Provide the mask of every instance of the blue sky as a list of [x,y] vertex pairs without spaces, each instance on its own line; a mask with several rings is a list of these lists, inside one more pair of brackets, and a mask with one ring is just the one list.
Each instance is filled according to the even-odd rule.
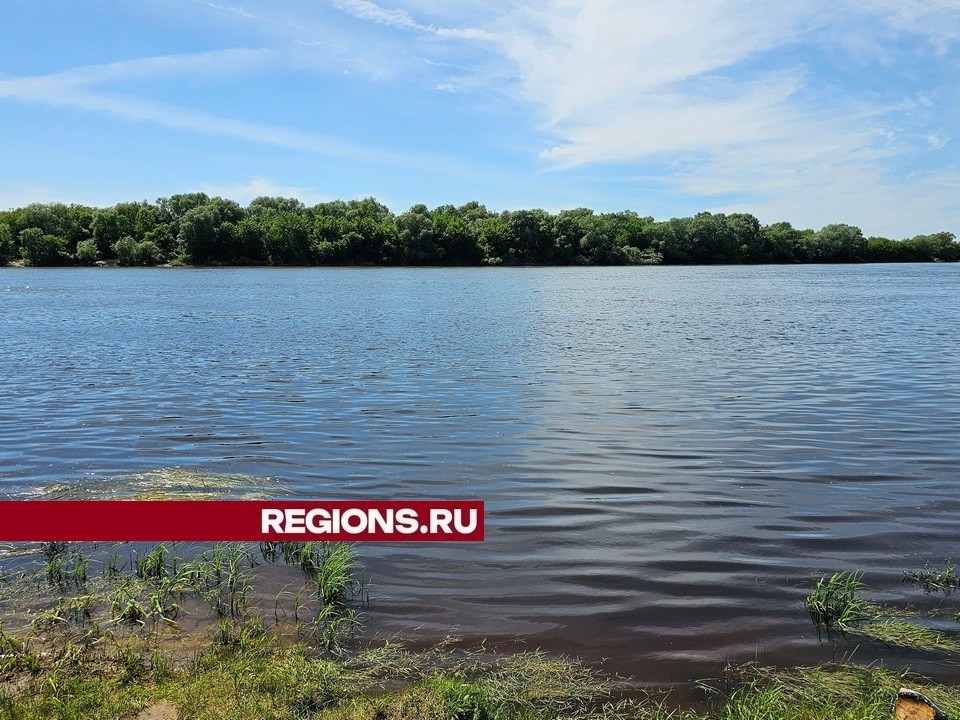
[[47,200],[101,205],[200,190],[245,202],[261,194],[296,196],[308,202],[373,195],[399,213],[419,201],[431,206],[477,200],[496,210],[526,207],[631,210],[663,219],[704,210],[753,212],[764,222],[787,220],[806,228],[847,221],[872,234],[900,237],[944,229],[960,232],[960,0],[796,0],[788,4],[749,0],[537,0],[526,2],[407,0],[115,0],[6,0],[0,8],[0,208]]

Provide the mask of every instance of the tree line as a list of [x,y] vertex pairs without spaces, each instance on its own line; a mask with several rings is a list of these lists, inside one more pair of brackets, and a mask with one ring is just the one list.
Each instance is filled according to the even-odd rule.
[[900,240],[864,236],[859,227],[832,223],[818,230],[794,228],[788,221],[762,225],[752,214],[700,212],[694,216],[660,221],[631,211],[599,213],[583,208],[550,213],[540,209],[492,212],[478,202],[429,208],[419,204],[398,215],[374,199],[324,202],[310,207],[295,199],[261,196],[245,207],[233,201],[191,192],[149,202],[130,202],[102,208],[57,203],[34,204],[0,213],[0,265],[15,262],[32,266],[89,265],[104,262],[128,266],[206,264],[300,266],[330,265],[449,266],[504,265],[603,265],[904,262],[960,261],[960,246],[952,232],[942,232]]

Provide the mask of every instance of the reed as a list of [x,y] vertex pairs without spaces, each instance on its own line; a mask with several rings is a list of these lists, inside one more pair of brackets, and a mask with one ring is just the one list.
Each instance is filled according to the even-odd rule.
[[811,618],[816,626],[829,632],[838,631],[843,633],[859,623],[876,617],[876,607],[862,598],[861,593],[865,586],[862,581],[862,573],[858,571],[836,573],[828,579],[824,577],[819,580],[806,600],[806,606]]

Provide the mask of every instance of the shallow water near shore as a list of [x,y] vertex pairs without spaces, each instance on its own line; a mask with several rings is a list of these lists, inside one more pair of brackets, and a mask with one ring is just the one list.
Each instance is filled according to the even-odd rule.
[[[960,521],[960,379],[955,371],[960,352],[960,267],[943,265],[771,267],[474,269],[0,270],[0,491],[5,497],[127,494],[151,489],[310,498],[475,498],[487,501],[487,541],[477,544],[365,545],[359,551],[371,581],[368,633],[435,640],[450,634],[566,651],[653,683],[679,683],[714,674],[727,662],[808,663],[855,652],[858,660],[892,656],[890,649],[820,644],[802,603],[817,576],[860,567],[880,600],[931,606],[941,602],[900,585],[901,572],[956,555]],[[903,651],[896,657],[918,670],[953,674],[955,668]]]

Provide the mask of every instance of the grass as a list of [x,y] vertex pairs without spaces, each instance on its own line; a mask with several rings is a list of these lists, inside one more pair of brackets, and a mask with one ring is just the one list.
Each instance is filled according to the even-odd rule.
[[514,718],[588,718],[609,692],[612,684],[595,671],[573,660],[532,653],[497,658],[443,644],[426,652],[414,653],[395,643],[357,651],[341,658],[319,655],[303,643],[285,643],[269,633],[257,615],[240,622],[225,617],[214,630],[209,641],[186,665],[178,665],[169,655],[150,647],[146,638],[132,635],[123,640],[100,634],[94,640],[62,635],[57,652],[40,655],[8,636],[0,636],[0,643],[17,661],[7,659],[0,669],[0,680],[16,680],[17,691],[0,690],[0,717],[21,720],[129,717],[164,699],[176,706],[180,717],[202,719],[251,718],[334,718],[344,720],[407,718],[508,720]]
[[932,570],[928,563],[923,570],[915,571],[905,571],[902,578],[902,582],[919,585],[927,593],[941,592],[948,594],[960,586],[960,575],[957,575],[955,566],[951,558],[947,558],[943,570]]
[[[838,665],[783,670],[753,665],[730,668],[723,677],[703,686],[709,700],[694,712],[664,698],[624,698],[626,684],[576,660],[536,651],[501,656],[451,640],[417,652],[395,641],[367,647],[354,639],[362,621],[352,602],[362,594],[357,557],[351,545],[306,544],[260,548],[233,544],[216,546],[192,555],[176,545],[130,553],[130,562],[122,566],[117,548],[94,554],[73,546],[44,549],[36,566],[1,572],[4,594],[0,611],[21,620],[16,631],[0,627],[0,720],[131,718],[162,701],[173,706],[180,717],[201,720],[268,718],[275,720],[640,720],[861,720],[888,717],[898,687],[909,686],[929,696],[949,713],[960,717],[960,687],[938,685],[896,670]],[[885,614],[884,607],[866,601],[861,573],[838,573],[817,582],[806,603],[812,619],[825,627],[867,636],[886,643],[948,653],[960,651],[955,638]],[[283,589],[272,598],[272,626],[255,603],[254,572],[259,560],[290,563],[303,585],[297,590]],[[171,639],[166,629],[200,606],[215,620],[202,627],[187,653]],[[28,606],[36,608],[28,622],[11,610]]]
[[247,634],[231,634],[229,642],[216,641],[199,653],[188,668],[179,668],[121,647],[110,655],[80,644],[47,663],[37,674],[23,674],[19,691],[0,693],[0,718],[23,720],[130,717],[163,700],[173,705],[181,717],[197,720],[246,720],[250,718],[341,720],[664,720],[860,720],[888,717],[898,688],[906,685],[924,693],[954,717],[960,714],[960,693],[956,687],[933,684],[901,671],[838,665],[782,670],[754,665],[731,668],[709,691],[711,699],[704,710],[683,710],[662,700],[640,699],[615,700],[617,683],[574,660],[532,652],[500,657],[446,647],[415,654],[396,643],[358,652],[344,660],[317,657],[301,644],[286,645],[253,629]]
[[[867,601],[862,594],[866,588],[860,572],[839,572],[828,578],[820,578],[806,601],[806,607],[818,631],[826,631],[827,635],[854,633],[888,645],[942,653],[960,653],[960,639],[928,627],[889,608]],[[944,572],[931,572],[928,567],[921,571],[909,574],[910,581],[922,585],[927,593],[933,587],[949,589],[955,578],[953,564],[948,560]]]
[[860,668],[847,665],[801,668],[786,672],[750,665],[733,672],[738,686],[713,717],[734,720],[753,718],[789,718],[797,720],[828,718],[839,720],[864,720],[868,718],[888,718],[892,715],[891,708],[898,689],[906,685],[917,689],[930,697],[950,714],[960,711],[960,696],[955,688],[934,685],[907,673],[875,668]]
[[903,619],[884,619],[866,625],[860,630],[862,634],[889,645],[893,645],[921,650],[932,650],[944,652],[955,652],[960,651],[960,641],[937,631]]
[[806,601],[806,606],[811,618],[816,626],[829,632],[836,631],[843,633],[862,622],[876,617],[876,607],[864,600],[860,592],[864,589],[861,572],[839,572],[828,578],[820,578]]
[[[268,552],[261,556],[254,545],[238,543],[220,544],[203,549],[160,543],[146,549],[128,548],[129,562],[121,562],[121,545],[97,550],[64,543],[46,543],[31,559],[20,556],[0,572],[0,618],[16,619],[26,607],[39,609],[28,622],[38,634],[60,627],[76,629],[89,625],[111,626],[114,632],[148,634],[178,627],[180,621],[191,615],[244,621],[250,614],[257,565],[272,555]],[[282,592],[276,595],[275,625],[291,617],[294,634],[335,653],[360,630],[362,618],[352,604],[365,587],[360,577],[361,570],[353,546],[330,543],[282,543],[273,559],[300,567],[304,584],[295,592]]]

